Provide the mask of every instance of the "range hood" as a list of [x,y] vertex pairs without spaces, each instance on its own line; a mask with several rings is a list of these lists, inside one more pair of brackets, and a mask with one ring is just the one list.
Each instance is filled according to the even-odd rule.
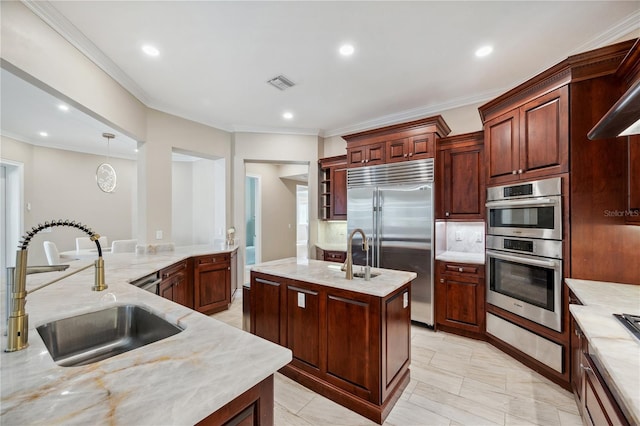
[[640,134],[640,79],[625,92],[625,93],[590,131],[587,136],[591,140],[636,134]]
[[590,131],[587,136],[591,140],[610,138],[614,138],[618,136],[626,136],[636,134],[640,134],[640,39],[637,39],[620,65],[616,73],[616,77],[623,81],[628,88],[622,96]]

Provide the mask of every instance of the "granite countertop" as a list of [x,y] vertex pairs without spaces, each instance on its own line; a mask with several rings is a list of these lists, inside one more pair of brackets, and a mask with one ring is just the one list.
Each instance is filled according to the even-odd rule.
[[595,355],[603,370],[601,372],[609,385],[622,400],[619,401],[633,418],[629,419],[631,424],[640,424],[640,341],[634,335],[611,314],[618,313],[640,315],[640,285],[631,285],[566,278],[566,283],[583,305],[570,304],[570,311],[589,342],[590,353]]
[[[336,263],[309,259],[301,260],[294,258],[288,258],[262,263],[254,266],[250,269],[253,271],[302,281],[381,297],[385,297],[412,280],[416,278],[417,274],[413,272],[376,268],[371,268],[372,273],[376,272],[381,274],[368,281],[356,277],[352,280],[347,280],[344,272],[340,270],[341,265]],[[360,266],[354,266],[354,272],[359,271]]]
[[[132,286],[128,282],[163,268],[190,256],[233,251],[235,247],[224,249],[209,246],[179,247],[175,251],[149,255],[127,253],[104,256],[108,290],[93,293],[94,270],[90,268],[28,295],[26,309],[29,316],[29,346],[24,350],[1,354],[1,403],[0,424],[126,424],[147,425],[170,424],[194,424],[211,414],[288,363],[292,358],[289,350],[182,306]],[[139,304],[184,329],[181,333],[138,349],[92,364],[76,367],[61,367],[54,363],[35,328],[45,322],[123,304]],[[31,275],[26,278],[29,289],[92,263],[88,260],[73,261],[68,271]],[[2,302],[3,316],[6,308]]]
[[435,257],[435,259],[440,261],[455,262],[473,264],[478,264],[485,265],[485,256],[484,252],[480,253],[453,251],[449,250],[441,253],[438,253]]

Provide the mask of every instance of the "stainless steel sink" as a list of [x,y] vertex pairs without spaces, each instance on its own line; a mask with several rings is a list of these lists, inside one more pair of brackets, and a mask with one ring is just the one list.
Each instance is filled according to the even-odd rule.
[[[359,278],[363,278],[365,277],[365,273],[363,272],[355,272],[354,271],[353,276]],[[370,278],[373,278],[380,275],[380,273],[376,272],[371,272],[370,274]]]
[[181,328],[167,321],[142,307],[135,305],[122,305],[58,320],[41,325],[37,329],[54,361],[60,366],[79,366],[94,363],[166,338],[181,332]]

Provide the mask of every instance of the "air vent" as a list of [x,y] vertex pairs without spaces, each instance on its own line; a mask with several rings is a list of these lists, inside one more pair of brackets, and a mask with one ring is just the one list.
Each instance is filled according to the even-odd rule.
[[294,84],[291,80],[290,80],[282,75],[273,78],[266,82],[269,84],[275,87],[280,90],[285,90],[295,85]]

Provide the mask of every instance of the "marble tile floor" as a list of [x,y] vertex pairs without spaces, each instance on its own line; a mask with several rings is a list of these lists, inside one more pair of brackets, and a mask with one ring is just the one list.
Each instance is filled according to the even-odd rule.
[[[383,425],[394,426],[452,425],[508,425],[581,426],[582,424],[573,395],[489,344],[443,332],[436,332],[422,327],[412,326],[412,342],[411,381]],[[275,424],[279,426],[346,426],[375,425],[375,423],[313,392],[277,372],[275,379]],[[242,328],[242,307],[241,290],[239,290],[230,309],[211,316],[238,328]]]

